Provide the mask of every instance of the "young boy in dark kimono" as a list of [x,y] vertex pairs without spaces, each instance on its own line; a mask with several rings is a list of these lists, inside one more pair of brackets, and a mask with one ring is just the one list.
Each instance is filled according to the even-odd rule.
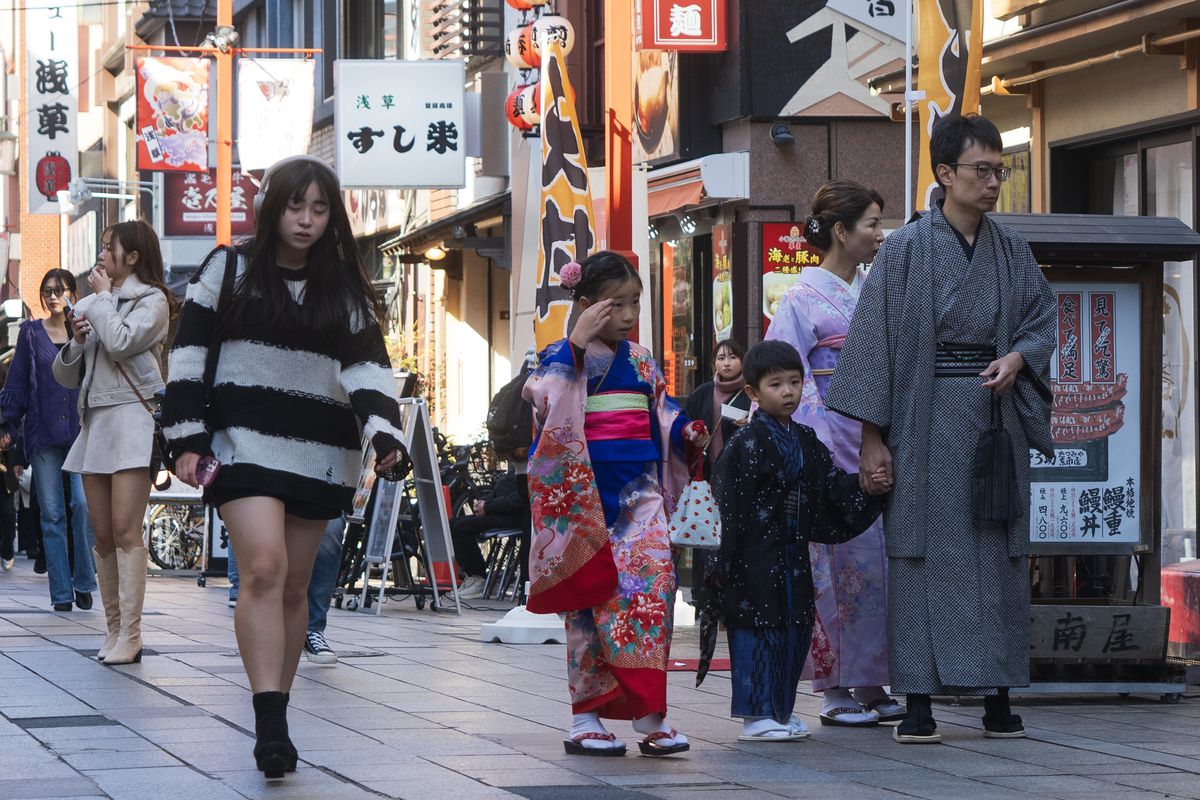
[[[857,474],[848,474],[834,465],[830,453],[812,430],[791,420],[800,400],[804,374],[801,358],[793,346],[783,341],[767,341],[751,347],[743,362],[747,393],[759,406],[751,421],[725,444],[711,481],[722,518],[722,538],[711,583],[718,588],[728,634],[732,675],[732,715],[745,721],[739,741],[790,741],[808,736],[808,728],[793,713],[797,688],[809,649],[815,608],[808,550],[809,541],[827,544],[843,543],[867,529],[884,508],[883,497],[864,493]],[[880,474],[870,488],[887,492],[887,476]]]

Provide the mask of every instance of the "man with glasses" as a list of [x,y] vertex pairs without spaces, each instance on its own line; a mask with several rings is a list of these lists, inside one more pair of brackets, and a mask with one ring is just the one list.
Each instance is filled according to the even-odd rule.
[[[1011,171],[1003,165],[1000,131],[984,117],[953,115],[935,123],[930,146],[936,177],[945,198],[887,239],[869,271],[825,406],[863,422],[860,476],[870,476],[880,468],[895,481],[885,518],[888,576],[889,657],[893,691],[906,694],[908,714],[893,733],[901,743],[936,743],[941,738],[932,714],[931,695],[984,695],[983,736],[1008,739],[1025,736],[1020,717],[1010,713],[1008,687],[1028,685],[1029,607],[1029,447],[1051,456],[1049,366],[1055,343],[1055,297],[1026,243],[1016,232],[988,218]],[[1011,452],[996,448],[985,434],[995,421],[1001,424],[1013,443]]]

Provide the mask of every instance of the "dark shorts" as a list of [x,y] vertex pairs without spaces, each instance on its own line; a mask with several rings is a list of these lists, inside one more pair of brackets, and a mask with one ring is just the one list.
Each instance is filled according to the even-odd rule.
[[343,512],[339,509],[287,496],[281,493],[266,492],[258,489],[233,487],[229,488],[211,487],[204,492],[204,499],[206,503],[218,508],[231,501],[252,497],[270,497],[284,502],[285,514],[305,520],[326,521],[340,517]]

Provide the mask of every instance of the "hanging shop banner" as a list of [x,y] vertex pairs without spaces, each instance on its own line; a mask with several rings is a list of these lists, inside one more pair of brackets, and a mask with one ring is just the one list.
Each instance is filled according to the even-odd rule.
[[763,274],[762,294],[763,324],[764,335],[782,299],[803,268],[821,264],[821,254],[809,245],[802,235],[801,226],[796,222],[783,223],[762,223],[761,228],[761,259]]
[[979,112],[983,26],[983,0],[917,0],[918,20],[918,57],[923,68],[919,72],[917,89],[925,94],[919,104],[920,156],[916,208],[922,210],[928,209],[937,188],[929,153],[929,143],[934,124],[944,116]]
[[535,335],[538,351],[566,336],[571,303],[569,293],[560,286],[559,273],[565,264],[583,259],[593,251],[596,239],[587,166],[576,108],[574,91],[567,73],[562,43],[552,36],[542,42],[541,95],[541,219],[536,276]]
[[339,60],[333,65],[336,89],[334,126],[336,166],[344,188],[462,188],[465,184],[465,67],[462,61]]
[[1141,436],[1140,292],[1138,285],[1107,283],[1056,283],[1057,315],[1057,348],[1051,369],[1053,396],[1051,427],[1055,455],[1053,462],[1031,451],[1031,542],[1047,544],[1087,544],[1136,543],[1140,542],[1139,507],[1142,495],[1140,480],[1142,447]]
[[641,10],[643,22],[641,45],[644,49],[673,50],[683,52],[718,52],[727,49],[726,28],[726,0],[641,0]]
[[137,62],[137,169],[147,171],[207,172],[209,165],[208,158],[209,60],[197,58],[138,57]]
[[48,6],[40,4],[25,10],[25,39],[27,51],[27,72],[28,124],[23,127],[22,135],[27,141],[27,156],[24,162],[29,170],[28,214],[60,214],[57,192],[66,189],[74,176],[77,159],[77,96],[79,81],[77,8],[73,5]]
[[[163,234],[168,237],[183,236],[210,237],[215,234],[217,206],[216,176],[214,170],[207,173],[166,173],[163,177],[162,199],[163,215]],[[248,236],[254,233],[253,201],[259,189],[251,178],[234,169],[231,195],[231,232],[233,236]]]
[[633,163],[654,163],[676,159],[679,154],[679,120],[678,51],[647,48],[641,45],[648,18],[644,15],[642,6],[635,3],[633,29],[635,42],[639,44],[632,54],[633,64],[632,68],[634,113],[633,118],[636,135],[633,139]]
[[728,224],[713,225],[712,234],[712,298],[714,343],[729,338],[732,332],[732,317],[733,313],[731,271],[732,264],[731,260],[732,226]]
[[258,60],[245,58],[238,61],[238,155],[243,171],[264,170],[281,158],[309,153],[314,107],[314,62],[306,59],[270,59]]

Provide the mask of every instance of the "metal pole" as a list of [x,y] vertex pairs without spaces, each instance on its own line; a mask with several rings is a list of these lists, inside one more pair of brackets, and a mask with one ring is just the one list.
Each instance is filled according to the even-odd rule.
[[912,218],[914,199],[912,167],[913,156],[912,133],[913,103],[912,90],[913,17],[913,3],[917,0],[905,0],[904,5],[905,33],[905,82],[904,101],[905,107],[904,124],[904,147],[905,213],[903,223]]
[[[216,145],[217,157],[216,186],[217,196],[216,243],[220,245],[229,244],[231,239],[232,149],[233,67],[234,52],[231,47],[214,53],[217,67],[217,138]],[[217,28],[233,26],[233,0],[217,0]]]

